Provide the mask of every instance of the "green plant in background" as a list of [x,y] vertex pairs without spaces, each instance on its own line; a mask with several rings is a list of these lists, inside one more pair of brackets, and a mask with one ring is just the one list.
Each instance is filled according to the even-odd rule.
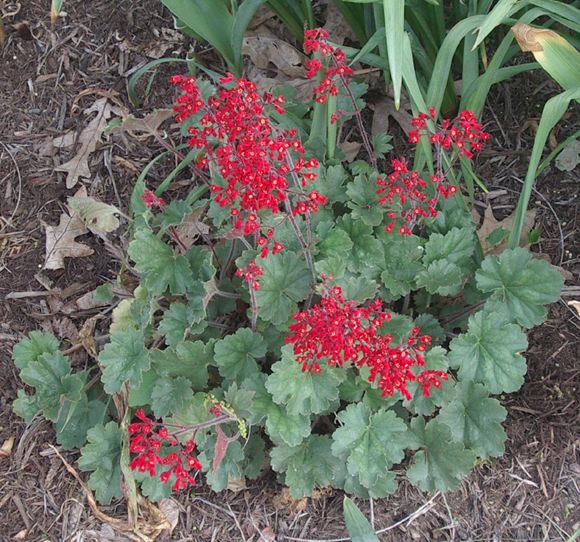
[[246,29],[258,8],[263,4],[266,0],[245,0],[241,2],[226,0],[215,0],[211,2],[204,0],[162,0],[163,4],[171,11],[175,18],[176,28],[196,38],[204,40],[217,50],[227,63],[228,69],[237,75],[241,75],[242,68],[241,53],[243,40]]
[[51,3],[50,18],[51,16],[51,24],[54,26],[62,10],[63,4],[64,4],[64,0],[52,0]]

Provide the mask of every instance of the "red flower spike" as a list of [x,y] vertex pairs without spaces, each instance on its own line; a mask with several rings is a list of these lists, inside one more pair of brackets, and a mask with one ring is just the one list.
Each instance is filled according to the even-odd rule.
[[159,478],[163,483],[167,483],[173,473],[176,477],[176,481],[173,486],[174,490],[186,489],[196,484],[195,479],[190,473],[199,471],[202,467],[196,457],[191,454],[195,447],[193,440],[188,440],[185,444],[180,453],[170,452],[162,457],[158,454],[162,450],[164,442],[172,446],[178,446],[178,441],[170,435],[168,429],[162,425],[147,417],[142,409],[138,409],[134,415],[142,422],[131,423],[128,428],[130,437],[129,446],[129,452],[136,455],[129,463],[130,468],[143,473],[147,472],[151,478],[157,476],[157,464],[170,467],[159,474]]
[[[301,166],[296,170],[305,179],[315,181],[318,162],[314,159],[303,159],[305,151],[295,129],[283,129],[274,124],[268,114],[273,110],[283,115],[285,100],[284,96],[273,96],[269,93],[258,94],[256,84],[242,78],[238,79],[228,73],[219,81],[228,88],[222,88],[214,95],[208,98],[203,96],[194,76],[177,76],[172,78],[172,82],[177,85],[181,93],[174,108],[178,123],[194,115],[198,115],[199,120],[188,128],[189,146],[202,151],[203,160],[195,165],[200,168],[208,168],[211,163],[225,181],[223,186],[212,184],[210,188],[213,199],[219,206],[230,209],[234,231],[241,235],[257,235],[262,228],[260,211],[268,210],[276,215],[287,202],[289,183],[292,167],[290,152],[299,155],[296,161]],[[262,256],[266,257],[271,251],[262,250]],[[313,213],[318,207],[313,207],[308,210]],[[316,33],[317,39],[325,33]],[[314,61],[312,68],[317,68]],[[262,248],[269,246],[263,243]]]
[[[431,387],[441,380],[445,380],[448,376],[442,371],[422,371],[418,376],[410,369],[424,365],[424,361],[419,351],[414,345],[417,339],[412,337],[406,346],[392,346],[392,336],[379,334],[382,324],[390,319],[390,315],[381,310],[382,301],[376,300],[366,307],[361,307],[354,301],[344,301],[341,287],[335,286],[331,289],[325,281],[323,285],[324,293],[320,304],[304,311],[295,313],[293,317],[294,322],[289,327],[290,335],[286,338],[286,342],[293,345],[294,354],[303,371],[320,373],[322,360],[331,366],[343,366],[345,362],[352,362],[359,367],[366,366],[370,368],[369,382],[377,382],[383,396],[393,395],[397,390],[406,398],[411,397],[407,387],[408,382],[416,381],[420,383],[424,394],[428,394]],[[425,336],[421,336],[421,350],[425,350]]]

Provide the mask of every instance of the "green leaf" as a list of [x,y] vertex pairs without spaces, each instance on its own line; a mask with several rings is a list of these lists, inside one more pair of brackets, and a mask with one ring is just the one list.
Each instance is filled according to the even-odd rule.
[[473,466],[475,459],[475,454],[471,451],[464,448],[463,444],[454,442],[449,428],[436,420],[432,420],[425,425],[425,420],[421,417],[412,419],[410,428],[414,435],[421,449],[415,453],[412,464],[407,471],[407,477],[413,484],[425,491],[439,490],[443,491],[454,490],[459,486],[459,480],[467,475]]
[[490,398],[484,386],[470,382],[460,382],[455,387],[453,400],[440,411],[437,420],[450,428],[453,438],[457,441],[463,443],[465,447],[472,450],[481,458],[494,457],[500,457],[505,451],[504,443],[506,438],[505,432],[501,424],[506,418],[508,412],[501,405],[498,400]]
[[37,399],[35,395],[29,395],[22,389],[17,389],[17,399],[14,400],[12,404],[13,412],[18,416],[24,419],[28,424],[40,410],[37,404]]
[[384,471],[377,479],[372,488],[368,489],[361,485],[357,477],[349,474],[347,468],[346,463],[341,461],[336,461],[334,467],[332,485],[338,489],[342,489],[346,492],[366,499],[371,498],[375,499],[383,498],[394,493],[397,489],[397,483],[395,477],[395,473],[391,471]]
[[382,206],[378,205],[378,198],[376,192],[376,185],[374,181],[370,179],[365,175],[357,175],[352,182],[348,184],[346,191],[348,198],[347,205],[352,211],[351,216],[356,220],[362,220],[363,223],[369,226],[378,226],[381,224],[385,210]]
[[336,228],[330,229],[330,231],[322,232],[319,226],[318,231],[320,238],[320,242],[316,245],[320,252],[319,251],[318,259],[333,257],[344,257],[348,256],[353,247],[353,243],[348,235],[344,230]]
[[381,243],[374,237],[372,227],[368,226],[359,220],[355,220],[351,214],[346,214],[337,219],[337,227],[345,231],[349,236],[353,244],[353,248],[347,263],[348,268],[352,271],[358,271],[367,267],[375,265],[383,259],[383,249]]
[[372,142],[371,140],[372,147],[377,157],[384,157],[385,154],[393,148],[390,142],[392,140],[392,136],[388,134],[383,132],[379,132],[372,136]]
[[347,200],[343,185],[347,178],[347,171],[340,165],[329,166],[326,170],[320,168],[316,181],[316,190],[321,194],[327,198],[330,203],[343,202]]
[[240,382],[247,378],[249,378],[260,371],[257,361],[265,356],[267,350],[265,342],[261,335],[247,328],[243,328],[215,343],[215,359],[221,376],[229,381],[233,381]]
[[[143,373],[141,380],[138,386],[129,386],[128,404],[132,407],[149,405],[151,402],[151,396],[153,388],[159,376],[159,375],[155,369],[151,369]],[[153,354],[154,351],[150,352]]]
[[300,365],[296,361],[292,352],[292,346],[288,345],[282,348],[282,360],[272,365],[272,373],[266,381],[266,388],[272,395],[274,402],[281,405],[285,405],[289,415],[305,414],[303,415],[317,414],[329,409],[333,402],[338,400],[339,394],[338,386],[343,379],[343,374],[333,367],[324,367],[319,375],[308,371],[303,372]]
[[[415,236],[405,236],[390,234],[381,231],[379,238],[384,256],[379,263],[378,269],[381,270],[380,278],[383,285],[392,299],[396,299],[409,293],[415,286],[416,275],[424,269],[421,260],[424,251],[420,239]],[[401,262],[406,262],[402,266]]]
[[[164,421],[171,424],[183,426],[193,426],[207,421],[213,419],[213,415],[209,412],[208,397],[207,393],[197,392],[193,396],[179,411],[175,412],[172,416],[164,418]],[[196,442],[204,441],[203,435],[199,431],[196,435]],[[186,439],[191,437],[191,433],[187,433],[182,436]]]
[[179,302],[175,302],[164,312],[163,317],[159,324],[159,333],[165,336],[165,343],[170,346],[176,346],[185,340],[188,336],[202,333],[207,326],[205,319],[206,313],[203,304],[202,298],[198,298],[186,304]]
[[289,488],[291,496],[295,499],[299,499],[311,495],[314,489],[327,486],[332,481],[334,460],[330,450],[331,442],[328,436],[311,435],[298,446],[294,447],[283,445],[275,446],[270,453],[272,467],[276,472],[285,473],[285,483]]
[[96,425],[104,422],[106,415],[106,404],[99,400],[95,400],[89,401],[84,394],[79,401],[65,401],[57,419],[55,423],[55,428],[57,443],[66,450],[72,450],[80,448],[85,444],[88,430]]
[[238,54],[236,58],[232,42],[232,35],[234,18],[228,10],[224,2],[218,1],[208,3],[203,0],[162,0],[163,4],[188,28],[218,50],[224,58],[232,71],[237,72],[240,59]]
[[282,254],[266,259],[263,264],[264,273],[260,281],[260,288],[256,295],[259,313],[259,317],[276,325],[286,323],[297,307],[297,303],[306,299],[311,289],[311,277],[307,267],[303,260],[294,253],[290,252],[283,252]]
[[465,267],[468,265],[475,248],[475,238],[472,228],[458,228],[454,227],[444,235],[437,233],[432,233],[425,245],[425,254],[423,258],[423,263],[427,265],[438,260],[443,260],[454,263],[460,267]]
[[169,414],[177,412],[182,408],[184,404],[193,398],[193,393],[190,381],[184,377],[173,377],[165,376],[157,379],[151,393],[151,407],[156,418],[160,418]]
[[[230,384],[223,394],[223,398],[228,405],[231,406],[238,417],[246,419],[252,416],[252,405],[255,394],[255,391],[240,388],[236,382]],[[225,388],[222,384],[222,390]]]
[[265,443],[262,437],[258,434],[254,433],[245,444],[243,449],[245,458],[242,464],[244,477],[245,476],[250,479],[256,479],[260,475],[266,459],[265,450]]
[[453,296],[458,295],[461,291],[465,274],[460,267],[453,263],[442,259],[429,264],[428,267],[419,273],[416,278],[417,287],[424,288],[431,294],[438,294],[444,296]]
[[140,383],[143,372],[147,371],[150,366],[150,360],[145,346],[143,333],[139,331],[127,330],[112,335],[111,340],[100,353],[99,360],[104,368],[101,379],[108,394],[117,393],[121,388],[124,382],[128,382],[136,386]]
[[27,364],[38,359],[43,354],[48,353],[53,354],[57,352],[59,348],[59,342],[55,336],[51,333],[47,333],[39,331],[32,331],[14,346],[12,355],[15,366],[19,369],[23,369]]
[[187,258],[182,255],[176,255],[170,247],[148,230],[139,229],[129,246],[128,254],[135,263],[137,271],[141,274],[141,282],[144,287],[158,294],[164,294],[168,288],[172,294],[185,293],[189,286],[193,281],[193,276]]
[[98,286],[94,291],[94,298],[96,302],[102,303],[106,303],[111,301],[113,297],[114,292],[113,291],[113,285],[110,283],[105,283]]
[[265,425],[266,431],[274,444],[285,444],[289,446],[297,446],[311,433],[310,421],[310,417],[300,414],[292,415],[288,414],[285,407],[274,403],[271,396],[266,389],[265,384],[265,375],[261,373],[243,382],[243,387],[254,391],[254,395],[251,407],[252,416],[249,420],[249,423],[258,423],[265,419]]
[[403,51],[403,38],[405,34],[404,28],[405,22],[405,0],[383,0],[384,22],[386,40],[389,69],[393,85],[395,108],[399,110],[400,102],[404,60]]
[[521,354],[528,347],[527,338],[518,325],[509,323],[504,315],[497,312],[479,311],[470,317],[468,321],[468,331],[460,335],[451,341],[450,346],[449,360],[452,367],[458,368],[458,376],[460,380],[464,380],[483,383],[491,393],[513,392],[519,389],[524,381],[523,376],[527,370],[525,360]]
[[121,482],[121,467],[120,463],[121,455],[122,432],[118,424],[112,421],[105,425],[99,424],[87,431],[87,443],[81,450],[81,456],[78,461],[79,468],[83,471],[88,471],[92,472],[89,478],[88,484],[95,492],[97,500],[103,504],[109,504],[114,499],[122,497]]
[[332,452],[335,457],[346,461],[348,472],[353,476],[358,477],[359,482],[366,488],[372,488],[378,478],[394,464],[400,462],[404,457],[404,451],[407,446],[406,438],[407,428],[404,422],[392,411],[380,410],[376,413],[372,413],[370,409],[362,403],[348,405],[346,409],[338,414],[337,418],[341,425],[333,434]]
[[[454,388],[453,379],[451,377],[446,381],[442,381],[440,388],[431,387],[429,397],[424,396],[420,385],[415,382],[410,382],[407,387],[412,397],[411,401],[403,400],[403,406],[416,414],[427,416],[432,415],[437,407],[441,407],[449,402],[453,396],[453,392]],[[428,351],[424,356],[425,360],[425,365],[417,369],[416,374],[424,370],[436,370],[447,371],[449,366],[445,349],[441,347],[437,346]]]
[[430,294],[449,295],[456,295],[460,293],[463,282],[470,270],[470,263],[475,247],[475,238],[472,228],[461,228],[454,227],[445,234],[432,233],[425,246],[425,254],[423,258],[425,269],[417,275],[417,286],[425,288]]
[[162,350],[154,349],[150,350],[151,365],[155,370],[155,374],[173,377],[184,377],[188,379],[192,388],[198,390],[203,390],[207,386],[208,378],[208,366],[212,360],[211,346],[199,341],[192,342],[186,341],[177,345],[175,349],[169,348]]
[[[27,364],[21,371],[20,376],[23,382],[35,388],[34,404],[38,409],[42,410],[45,417],[51,421],[56,421],[66,399],[75,402],[81,399],[87,375],[79,373],[70,375],[70,364],[60,351],[53,354],[49,353],[43,354],[35,360]],[[27,411],[32,408],[31,404],[26,405],[23,403],[19,406]]]
[[511,250],[506,250],[499,256],[487,256],[476,274],[477,287],[481,292],[493,294],[491,298],[506,304],[512,320],[525,327],[530,328],[543,322],[546,316],[546,310],[544,306],[557,300],[563,286],[563,279],[559,273],[545,261],[535,259],[530,252],[522,248],[516,248]]
[[149,472],[144,472],[142,473],[137,470],[131,471],[136,481],[140,483],[141,487],[141,493],[151,501],[154,502],[158,502],[165,498],[170,497],[172,490],[172,486],[176,478],[174,474],[170,476],[169,480],[165,483],[160,480],[159,476],[150,476]]
[[203,446],[203,451],[199,454],[198,459],[202,463],[204,472],[206,472],[206,480],[212,489],[217,492],[226,489],[230,480],[238,480],[242,478],[243,474],[243,470],[244,452],[240,443],[238,440],[229,443],[225,455],[218,468],[214,472],[212,468],[212,462],[214,454],[214,449],[217,437],[213,434]]
[[352,542],[379,542],[373,527],[360,510],[349,497],[345,497],[343,501],[343,513],[347,529]]

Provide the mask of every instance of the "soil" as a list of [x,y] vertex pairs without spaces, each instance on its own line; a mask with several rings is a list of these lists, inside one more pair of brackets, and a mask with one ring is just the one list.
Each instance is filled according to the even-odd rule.
[[[91,540],[122,540],[89,505],[85,492],[50,446],[54,442],[50,424],[36,420],[28,425],[11,413],[19,382],[10,357],[12,345],[31,329],[54,331],[67,344],[88,318],[97,317],[94,335],[106,334],[109,307],[79,309],[74,300],[116,276],[127,245],[124,226],[104,240],[89,233],[77,239],[94,250],[93,256],[67,259],[64,270],[42,271],[45,255],[43,223],[56,225],[68,198],[83,184],[91,195],[125,210],[136,175],[161,148],[153,138],[138,141],[120,138],[103,138],[89,159],[91,177],[67,190],[63,173],[54,168],[72,157],[74,149],[52,149],[46,144],[70,130],[80,133],[88,121],[82,112],[101,96],[137,114],[168,105],[173,97],[165,80],[174,68],[165,63],[159,70],[155,90],[138,110],[127,99],[127,78],[159,52],[159,45],[170,41],[164,56],[183,57],[193,42],[173,40],[171,19],[158,0],[65,2],[66,14],[51,28],[46,1],[21,1],[18,14],[6,18],[7,41],[0,49],[0,345],[0,500],[0,540],[54,541]],[[397,541],[426,540],[536,541],[566,540],[580,528],[579,349],[580,318],[566,302],[578,297],[579,252],[577,191],[579,171],[561,172],[551,165],[539,176],[532,200],[541,241],[533,248],[562,268],[568,280],[562,301],[552,306],[545,324],[531,332],[526,383],[519,392],[501,399],[508,410],[506,454],[500,459],[480,463],[454,494],[426,494],[403,482],[396,496],[360,505],[381,532],[380,539]],[[292,501],[270,473],[239,491],[217,495],[203,486],[192,495],[170,501],[177,523],[165,540],[226,541],[320,540],[345,537],[341,492],[323,490],[308,500]],[[495,196],[490,201],[499,220],[514,210],[543,102],[558,89],[541,75],[523,75],[493,88],[484,116],[493,141],[478,163],[478,171]],[[558,143],[578,128],[580,115],[576,106],[552,135]],[[122,503],[99,509],[114,518],[127,517]],[[77,349],[71,356],[80,366],[88,361],[85,352]],[[196,46],[199,57],[212,54],[205,47]],[[172,165],[169,161],[157,170],[157,176]],[[67,453],[65,457],[72,465],[77,454]]]

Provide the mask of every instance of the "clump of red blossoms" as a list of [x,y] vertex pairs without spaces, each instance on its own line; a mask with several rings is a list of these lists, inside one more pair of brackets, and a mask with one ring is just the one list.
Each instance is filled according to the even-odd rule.
[[331,366],[342,366],[349,361],[359,367],[366,366],[370,368],[369,382],[377,382],[383,396],[392,396],[397,389],[407,399],[411,399],[406,383],[415,381],[420,385],[425,396],[429,396],[431,387],[438,388],[443,380],[447,380],[447,374],[443,371],[424,370],[417,375],[411,370],[426,365],[422,354],[431,342],[431,338],[427,335],[420,336],[418,327],[413,328],[412,334],[404,346],[395,346],[391,335],[381,335],[379,331],[382,325],[390,320],[390,314],[382,310],[382,302],[376,299],[366,307],[359,306],[358,301],[345,301],[340,286],[329,287],[326,281],[326,277],[322,277],[324,293],[320,304],[293,315],[294,322],[289,327],[290,334],[286,339],[286,343],[292,343],[297,362],[302,364],[302,371],[321,372],[321,361]]
[[147,417],[142,409],[138,409],[134,415],[141,421],[129,425],[128,430],[130,437],[129,451],[136,455],[131,461],[129,465],[131,469],[141,472],[148,472],[151,477],[156,477],[159,467],[162,471],[159,475],[159,479],[166,484],[174,473],[175,481],[172,486],[172,490],[177,491],[196,485],[195,477],[202,467],[200,462],[194,454],[195,444],[192,439],[186,441],[179,452],[170,451],[162,457],[159,453],[164,446],[174,447],[180,445],[176,438],[169,433],[168,429],[162,425]]
[[398,204],[401,209],[397,214],[392,208],[386,213],[390,221],[385,228],[385,232],[392,233],[397,226],[397,231],[402,235],[411,235],[414,226],[424,218],[437,216],[436,206],[439,194],[447,198],[458,190],[454,185],[447,186],[443,178],[437,175],[433,175],[430,180],[431,184],[435,187],[434,195],[428,195],[428,184],[417,171],[408,169],[406,161],[402,159],[395,159],[390,162],[393,171],[386,177],[377,177],[376,184],[380,187],[375,191],[380,197],[378,202],[382,205],[389,205]]
[[235,273],[237,276],[243,278],[244,281],[248,283],[249,287],[256,291],[258,291],[260,287],[260,283],[258,282],[258,278],[263,275],[263,269],[256,264],[255,260],[250,260],[246,267],[237,269]]
[[[175,107],[178,123],[194,115],[199,115],[199,119],[189,128],[189,146],[202,150],[205,154],[196,164],[201,168],[207,168],[210,164],[214,165],[225,183],[215,180],[210,187],[215,201],[222,207],[229,207],[234,229],[244,235],[253,235],[267,242],[261,246],[263,256],[267,255],[271,236],[259,236],[261,226],[259,212],[266,209],[278,214],[281,204],[287,210],[292,208],[288,194],[292,194],[296,209],[302,209],[301,202],[309,206],[313,197],[319,201],[319,193],[306,190],[307,185],[316,179],[317,159],[303,157],[305,151],[295,129],[283,130],[274,125],[268,114],[270,108],[283,115],[284,97],[258,93],[255,84],[245,79],[234,79],[233,75],[229,74],[219,82],[227,87],[219,89],[215,95],[204,98],[195,78],[176,75],[171,80],[182,92]],[[282,249],[280,244],[273,246],[272,253],[278,252]],[[290,153],[298,154],[298,159],[294,161]]]
[[483,147],[484,142],[489,139],[490,134],[484,131],[482,126],[478,121],[475,115],[472,111],[466,110],[462,111],[455,119],[443,119],[442,124],[433,131],[427,125],[428,120],[434,121],[436,115],[436,111],[433,107],[429,107],[429,116],[421,111],[417,117],[412,120],[412,124],[414,128],[409,134],[409,141],[415,144],[419,142],[421,135],[427,135],[431,144],[437,145],[446,150],[455,149],[468,158],[472,158],[474,153],[480,151]]
[[[352,69],[346,64],[346,55],[342,49],[333,47],[327,40],[329,34],[321,28],[304,31],[304,50],[306,54],[317,53],[319,57],[309,59],[306,64],[307,71],[305,75],[309,78],[315,78],[320,71],[324,69],[322,76],[318,84],[313,90],[313,94],[316,102],[321,104],[326,102],[328,96],[338,96],[338,85],[339,81],[346,89],[348,85],[348,80],[352,75]],[[334,117],[331,122],[336,122],[337,117]]]
[[[440,196],[447,198],[457,192],[457,187],[447,182],[447,176],[442,164],[441,151],[454,149],[467,158],[472,158],[474,153],[481,150],[485,141],[489,138],[489,134],[483,131],[473,112],[466,110],[461,112],[455,120],[443,119],[441,126],[435,125],[436,109],[430,106],[427,114],[420,112],[418,117],[412,119],[413,130],[409,134],[410,143],[418,144],[422,135],[428,136],[430,143],[435,146],[437,159],[436,173],[430,177],[429,182],[425,181],[417,171],[409,170],[405,159],[396,159],[391,161],[392,172],[386,177],[378,177],[376,182],[378,186],[376,192],[380,197],[378,202],[382,205],[399,205],[401,210],[397,212],[391,208],[386,215],[390,220],[384,230],[389,233],[396,231],[403,235],[411,235],[414,227],[423,219],[437,216],[436,206]],[[434,128],[435,132],[428,126],[429,121]]]
[[164,207],[166,203],[164,199],[155,195],[155,193],[148,189],[145,189],[142,196],[142,200],[145,204],[148,209],[155,207],[160,207],[158,208]]

